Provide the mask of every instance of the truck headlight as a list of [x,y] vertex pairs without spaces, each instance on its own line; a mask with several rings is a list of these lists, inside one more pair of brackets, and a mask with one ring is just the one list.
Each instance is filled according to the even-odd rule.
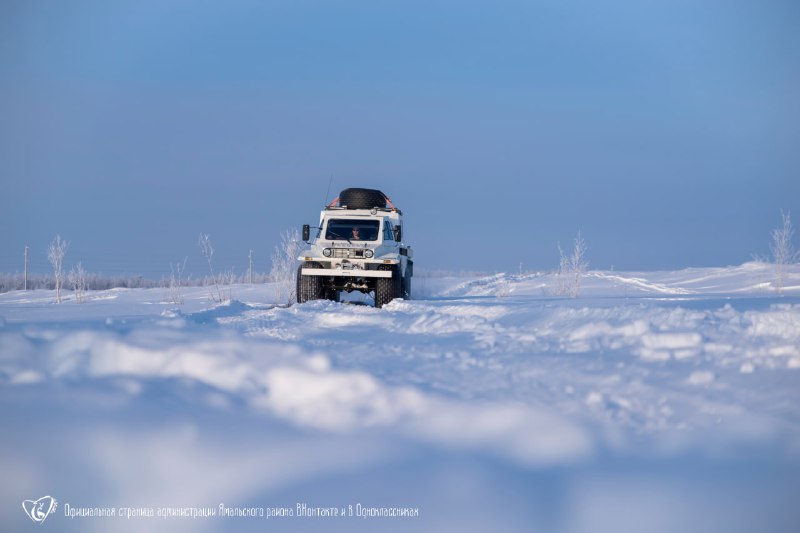
[[330,257],[332,253],[331,249],[329,248],[325,248],[322,252],[325,257]]
[[364,257],[368,259],[373,257],[374,255],[373,251],[368,249],[364,251]]

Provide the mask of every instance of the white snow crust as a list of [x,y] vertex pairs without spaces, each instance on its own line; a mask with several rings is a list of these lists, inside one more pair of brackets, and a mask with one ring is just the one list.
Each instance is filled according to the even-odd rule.
[[556,297],[551,273],[415,279],[415,300],[396,300],[380,311],[357,302],[318,301],[286,308],[274,305],[273,286],[232,286],[232,301],[216,305],[203,288],[186,288],[182,306],[169,304],[165,289],[113,290],[89,293],[87,303],[56,303],[50,290],[0,294],[0,473],[0,524],[31,527],[18,502],[49,493],[78,505],[293,505],[300,501],[339,507],[354,503],[419,507],[421,517],[411,520],[272,521],[88,521],[59,516],[46,525],[67,531],[264,531],[446,531],[800,531],[800,355],[800,270],[791,271],[783,297],[772,292],[770,265],[751,263],[742,266],[645,273],[589,272],[577,299]]

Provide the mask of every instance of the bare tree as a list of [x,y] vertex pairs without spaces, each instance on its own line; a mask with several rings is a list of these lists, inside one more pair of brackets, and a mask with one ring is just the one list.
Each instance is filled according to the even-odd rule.
[[773,263],[775,267],[775,286],[777,294],[783,294],[788,267],[791,264],[797,262],[800,252],[794,250],[792,242],[794,234],[794,229],[791,222],[790,213],[785,214],[781,211],[782,223],[780,227],[773,229],[771,234],[772,238],[770,245],[770,249],[773,256]]
[[571,255],[566,255],[559,243],[558,247],[560,258],[557,280],[556,293],[560,295],[566,295],[575,298],[579,295],[581,278],[586,272],[588,268],[588,262],[586,259],[586,252],[588,248],[585,241],[579,232],[574,241],[574,247]]
[[68,241],[62,240],[58,233],[48,247],[48,259],[53,269],[54,273],[56,294],[58,303],[61,303],[61,292],[64,280],[63,267],[63,261],[69,244]]
[[270,273],[270,277],[275,284],[277,301],[281,304],[291,305],[296,302],[296,271],[298,262],[297,258],[300,252],[301,241],[299,233],[297,229],[291,229],[282,231],[280,243],[276,245],[272,257],[272,268]]
[[67,277],[68,282],[73,291],[77,303],[82,303],[85,298],[85,293],[87,289],[86,272],[80,261],[76,266],[71,269]]
[[220,281],[215,274],[212,263],[212,259],[214,252],[213,246],[212,246],[209,235],[201,233],[199,237],[199,245],[203,254],[207,261],[209,268],[212,283],[213,283],[215,291],[211,293],[211,300],[218,302],[222,302],[226,300],[223,293],[219,285]]

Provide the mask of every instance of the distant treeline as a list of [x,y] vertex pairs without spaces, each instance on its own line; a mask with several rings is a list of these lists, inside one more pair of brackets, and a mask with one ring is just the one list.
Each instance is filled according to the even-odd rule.
[[[131,288],[146,288],[159,287],[163,285],[161,281],[149,279],[139,275],[125,276],[109,276],[89,273],[85,276],[89,290],[102,290],[120,287]],[[23,290],[25,286],[24,274],[16,274],[0,273],[0,293],[16,290]],[[43,289],[55,290],[55,278],[51,275],[44,275],[28,274],[27,286],[28,290]]]
[[[99,273],[86,273],[85,278],[87,290],[105,290],[115,288],[158,288],[169,287],[171,280],[167,277],[157,280],[135,274],[127,275],[107,275]],[[0,273],[0,293],[25,289],[24,275],[19,273]],[[28,274],[27,290],[44,289],[55,290],[55,278],[51,275]],[[249,273],[239,276],[231,274],[223,274],[217,276],[217,281],[224,284],[249,283],[250,279]],[[188,287],[195,286],[206,286],[214,283],[214,279],[210,277],[189,278],[180,280],[180,286]],[[268,274],[254,272],[252,276],[252,283],[265,283],[272,280]],[[69,280],[65,279],[64,288],[68,290],[72,289]]]

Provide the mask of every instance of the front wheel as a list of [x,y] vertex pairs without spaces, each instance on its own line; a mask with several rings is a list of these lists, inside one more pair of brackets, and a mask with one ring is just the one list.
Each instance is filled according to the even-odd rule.
[[389,265],[381,265],[378,270],[391,270],[392,276],[388,278],[377,278],[375,292],[375,307],[380,308],[389,303],[395,298],[402,297],[401,290],[401,279],[398,271],[396,267]]
[[302,275],[302,268],[321,268],[315,263],[298,266],[297,275],[297,283],[296,290],[298,303],[304,303],[308,301],[323,299],[325,296],[322,277],[318,276]]

